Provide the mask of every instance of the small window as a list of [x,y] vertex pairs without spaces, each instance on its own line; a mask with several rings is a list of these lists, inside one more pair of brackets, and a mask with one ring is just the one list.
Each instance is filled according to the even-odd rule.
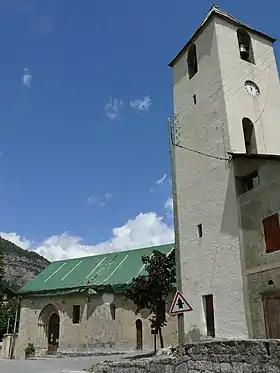
[[239,48],[240,57],[241,59],[251,63],[254,63],[254,58],[252,46],[251,39],[248,33],[244,29],[240,28],[237,31],[237,36]]
[[195,44],[192,44],[189,49],[188,54],[187,60],[188,68],[189,79],[191,79],[198,71],[197,55],[196,46]]
[[74,305],[73,307],[73,311],[72,320],[73,324],[79,324],[80,322],[80,305]]
[[116,318],[116,308],[115,304],[110,304],[110,309],[112,320],[115,320]]
[[242,177],[237,177],[237,187],[238,193],[239,195],[247,192],[259,186],[260,185],[258,171],[255,171],[250,174]]
[[198,233],[198,237],[201,238],[203,233],[202,228],[202,224],[199,224],[197,227]]
[[255,135],[254,126],[251,120],[247,118],[243,118],[242,121],[243,132],[245,145],[246,153],[247,154],[256,154],[257,152],[256,140]]
[[263,226],[265,239],[266,251],[268,253],[274,252],[280,250],[280,235],[279,218],[278,213],[277,213],[263,219]]
[[213,296],[212,294],[208,294],[208,295],[203,296],[203,300],[204,306],[205,315],[207,331],[207,336],[211,336],[211,337],[215,338],[215,330],[214,311],[214,307]]
[[197,102],[196,94],[194,94],[193,97],[193,102],[195,106]]

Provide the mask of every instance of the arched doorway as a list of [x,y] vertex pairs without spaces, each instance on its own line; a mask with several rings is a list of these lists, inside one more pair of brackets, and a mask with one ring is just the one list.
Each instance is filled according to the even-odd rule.
[[36,349],[39,354],[43,354],[47,353],[49,354],[53,354],[57,351],[59,344],[60,319],[58,310],[55,305],[51,304],[47,304],[42,310],[39,316],[38,321],[38,329],[37,336]]
[[48,353],[51,354],[55,353],[57,351],[59,343],[59,334],[60,322],[59,315],[56,313],[52,313],[49,319],[48,328]]
[[138,350],[142,350],[143,348],[143,344],[142,321],[139,319],[137,319],[135,323],[136,325],[136,349]]

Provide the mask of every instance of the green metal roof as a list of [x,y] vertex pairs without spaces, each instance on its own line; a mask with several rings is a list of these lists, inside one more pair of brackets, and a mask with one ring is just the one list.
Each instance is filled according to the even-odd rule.
[[174,244],[169,244],[165,245],[157,246],[152,247],[127,251],[116,252],[74,259],[61,260],[53,262],[44,270],[20,290],[19,294],[23,295],[26,294],[40,294],[40,296],[59,293],[63,294],[68,293],[76,289],[76,291],[85,291],[90,288],[96,290],[111,287],[116,291],[120,290],[126,285],[130,283],[133,278],[145,273],[142,258],[143,255],[151,255],[154,250],[156,250],[166,254],[173,249]]

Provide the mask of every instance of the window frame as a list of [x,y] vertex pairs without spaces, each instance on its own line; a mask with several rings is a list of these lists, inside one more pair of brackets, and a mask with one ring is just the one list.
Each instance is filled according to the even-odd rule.
[[[280,232],[279,213],[277,212],[275,213],[270,215],[262,219],[262,224],[264,235],[265,246],[265,250],[267,254],[275,252],[280,251]],[[271,224],[275,224],[273,229]],[[271,219],[270,225],[269,227],[269,222]],[[273,223],[273,219],[275,219],[274,221]]]
[[112,319],[112,320],[116,320],[116,305],[114,303],[110,303],[110,311]]
[[[255,170],[249,174],[242,176],[238,176],[236,177],[237,187],[237,192],[239,196],[249,192],[250,191],[257,189],[260,185],[260,179],[259,175],[258,170]],[[257,179],[257,185],[254,184],[254,180]]]
[[198,64],[197,51],[196,44],[192,43],[190,46],[187,53],[187,58],[188,72],[189,80],[191,80],[198,72]]
[[[72,324],[80,324],[81,320],[81,306],[79,305],[73,305],[72,308]],[[75,313],[78,312],[77,314]],[[79,311],[76,311],[77,310]]]

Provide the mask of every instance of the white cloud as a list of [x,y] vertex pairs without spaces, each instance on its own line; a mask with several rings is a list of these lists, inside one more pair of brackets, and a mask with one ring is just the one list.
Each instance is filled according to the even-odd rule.
[[12,242],[23,249],[28,250],[30,250],[31,244],[32,244],[31,241],[24,237],[19,235],[16,233],[7,233],[1,232],[0,235],[3,238]]
[[133,108],[137,109],[137,111],[144,113],[148,112],[150,107],[152,104],[152,100],[150,96],[146,96],[142,99],[139,99],[133,100],[130,102],[130,106]]
[[113,198],[112,194],[108,193],[105,193],[104,198],[103,196],[101,203],[100,201],[100,206],[103,207],[105,207],[108,203]]
[[87,200],[88,204],[93,205],[97,205],[101,207],[105,207],[113,197],[113,195],[109,193],[105,193],[103,197],[99,197],[94,195],[90,196]]
[[29,68],[25,68],[24,71],[24,73],[22,77],[22,83],[29,88],[31,87],[32,79],[32,75],[28,69]]
[[109,101],[110,102],[106,104],[105,108],[106,114],[109,119],[113,120],[117,118],[119,114],[121,109],[124,107],[124,103],[123,100],[119,100],[115,98],[110,98]]
[[167,175],[168,174],[164,174],[161,178],[156,181],[156,185],[157,183],[158,185],[164,183],[165,179],[166,181]]
[[87,201],[90,205],[95,203],[97,201],[97,197],[93,195],[89,197],[88,197]]
[[102,253],[125,250],[157,245],[173,242],[174,238],[173,227],[165,223],[163,217],[158,216],[155,212],[139,213],[135,219],[129,219],[123,226],[112,229],[112,237],[108,240],[95,245],[89,245],[83,244],[83,238],[76,236],[70,236],[66,233],[49,237],[39,244],[29,240],[15,233],[0,233],[0,236],[12,242],[25,249],[32,250],[46,257],[47,259],[52,260],[88,256]]
[[169,210],[168,211],[168,213],[173,213],[173,198],[171,197],[169,197],[165,203],[165,207],[164,205],[165,209]]

